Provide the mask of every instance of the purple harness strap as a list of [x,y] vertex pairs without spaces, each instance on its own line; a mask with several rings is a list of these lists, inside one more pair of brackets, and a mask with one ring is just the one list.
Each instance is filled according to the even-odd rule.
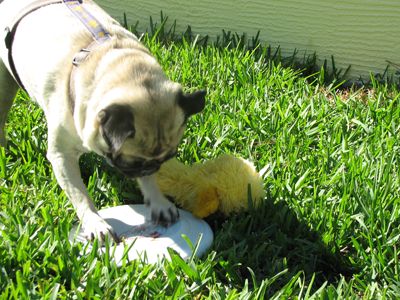
[[86,27],[91,33],[98,43],[102,43],[111,38],[111,37],[106,30],[94,16],[82,5],[82,1],[74,0],[63,0],[64,3],[68,8]]

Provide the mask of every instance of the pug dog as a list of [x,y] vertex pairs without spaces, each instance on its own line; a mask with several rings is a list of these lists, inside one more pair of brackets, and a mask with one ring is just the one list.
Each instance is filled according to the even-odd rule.
[[[184,93],[180,84],[169,80],[156,60],[134,35],[122,27],[98,6],[89,0],[84,0],[83,4],[108,32],[111,39],[93,48],[80,65],[74,68],[72,63],[76,54],[94,42],[92,34],[62,3],[55,3],[38,8],[27,14],[20,20],[13,39],[11,58],[20,83],[33,101],[37,102],[44,111],[48,126],[48,146],[47,157],[51,163],[59,185],[63,188],[76,211],[88,240],[93,241],[96,237],[103,245],[107,236],[118,243],[118,237],[113,228],[100,217],[80,175],[78,160],[81,154],[92,151],[104,157],[123,174],[130,178],[136,178],[143,194],[145,203],[150,209],[152,220],[165,227],[177,222],[179,215],[177,208],[161,194],[154,177],[162,163],[175,156],[178,146],[185,130],[188,118],[204,109],[206,92],[202,90],[189,94]],[[0,143],[5,148],[6,140],[4,128],[7,116],[19,88],[18,81],[13,75],[9,51],[0,38]],[[9,26],[15,16],[25,7],[32,4],[35,0],[4,0],[0,5],[0,31]],[[71,77],[73,67],[75,75]]]

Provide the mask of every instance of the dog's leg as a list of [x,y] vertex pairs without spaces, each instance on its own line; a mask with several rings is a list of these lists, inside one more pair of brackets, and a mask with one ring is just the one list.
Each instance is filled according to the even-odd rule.
[[14,100],[19,88],[18,85],[13,78],[9,73],[2,60],[0,58],[0,143],[2,147],[6,147],[5,127],[6,119]]
[[146,205],[150,207],[151,217],[153,221],[160,225],[167,227],[174,223],[178,220],[179,216],[179,212],[173,203],[172,203],[167,199],[163,196],[156,182],[154,174],[150,176],[142,177],[137,179],[144,197],[144,201]]
[[65,190],[68,197],[76,210],[77,215],[80,220],[82,220],[82,224],[85,235],[88,240],[92,241],[97,237],[103,246],[105,243],[106,235],[112,238],[117,244],[119,240],[113,228],[108,224],[99,216],[92,200],[81,178],[78,161],[80,155],[77,151],[73,151],[60,153],[56,147],[52,147],[49,142],[49,149],[47,156],[51,163],[58,182],[63,189]]

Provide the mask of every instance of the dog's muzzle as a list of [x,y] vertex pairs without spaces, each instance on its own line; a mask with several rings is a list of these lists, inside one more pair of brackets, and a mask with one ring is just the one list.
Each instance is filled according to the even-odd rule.
[[116,169],[122,173],[124,175],[129,178],[135,178],[149,176],[155,174],[160,169],[161,165],[162,164],[158,165],[147,166],[142,169],[138,170],[139,169],[124,169],[116,167]]
[[132,162],[128,163],[125,162],[120,159],[120,156],[113,158],[111,154],[107,154],[106,159],[109,164],[114,167],[120,172],[124,175],[129,178],[135,178],[149,176],[154,174],[159,171],[162,164],[167,160],[171,158],[169,155],[163,159],[159,160],[153,160],[145,161],[147,160],[138,159]]

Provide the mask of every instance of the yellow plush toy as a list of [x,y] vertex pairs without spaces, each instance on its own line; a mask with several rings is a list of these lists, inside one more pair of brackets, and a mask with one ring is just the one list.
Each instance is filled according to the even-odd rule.
[[250,184],[254,208],[258,205],[260,198],[264,198],[263,182],[260,176],[256,171],[254,165],[248,161],[231,155],[223,155],[213,160],[207,161],[203,163],[197,163],[189,166],[174,160],[167,161],[156,174],[156,180],[161,191],[164,195],[171,196],[175,201],[179,205],[185,210],[191,212],[196,216],[202,218],[206,217],[218,210],[227,216],[233,211],[248,210],[248,184]]

